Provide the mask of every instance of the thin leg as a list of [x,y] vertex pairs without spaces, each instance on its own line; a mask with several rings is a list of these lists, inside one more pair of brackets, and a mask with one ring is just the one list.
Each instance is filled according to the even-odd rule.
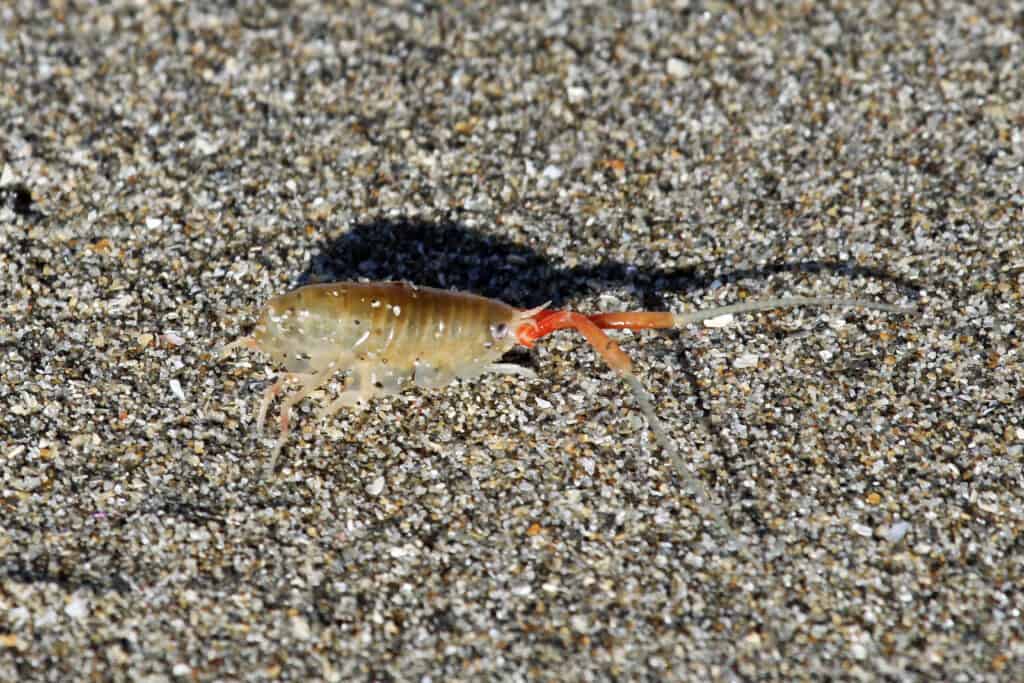
[[360,389],[347,389],[328,405],[320,410],[317,417],[319,419],[324,419],[329,418],[336,414],[342,408],[354,408],[366,403],[372,395],[373,391],[367,391]]
[[631,371],[632,364],[629,358],[614,341],[609,338],[588,316],[572,311],[545,311],[540,312],[531,320],[523,323],[517,331],[517,337],[520,343],[527,347],[532,346],[533,342],[559,329],[572,328],[580,332],[601,356],[610,367],[621,373],[627,373]]
[[334,369],[330,367],[312,375],[291,375],[304,378],[301,387],[283,401],[280,411],[280,434],[274,449],[275,454],[281,448],[286,441],[289,433],[290,411],[292,407],[326,382],[333,373]]
[[347,387],[336,399],[319,411],[317,420],[331,417],[342,408],[351,408],[367,402],[375,392],[375,388],[372,382],[368,381],[363,370],[357,366],[353,370],[352,378]]
[[222,358],[238,347],[242,347],[254,350],[258,348],[255,338],[250,336],[242,337],[230,343],[223,346],[217,353],[218,358]]
[[[703,483],[690,472],[674,441],[670,439],[665,428],[655,412],[653,398],[635,375],[625,371],[622,375],[638,403],[658,443],[669,457],[675,469],[696,501],[702,513],[708,513],[723,536],[732,539],[734,536],[723,509],[714,502]],[[738,543],[742,546],[743,538],[735,537]]]
[[258,411],[256,424],[257,434],[262,435],[262,431],[268,409],[270,404],[283,388],[286,383],[291,379],[301,377],[301,375],[290,373],[282,373],[274,384],[269,387],[265,392]]

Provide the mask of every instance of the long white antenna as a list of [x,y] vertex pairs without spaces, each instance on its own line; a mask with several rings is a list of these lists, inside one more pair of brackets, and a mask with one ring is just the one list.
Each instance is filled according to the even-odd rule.
[[630,372],[620,373],[632,391],[658,443],[669,458],[674,468],[682,478],[690,494],[694,497],[701,511],[707,511],[720,531],[724,534],[742,543],[742,539],[735,537],[721,507],[713,502],[702,482],[690,473],[686,463],[680,454],[673,440],[669,438],[662,423],[656,414],[653,405],[653,398],[634,374]]
[[813,306],[825,306],[858,307],[894,313],[914,313],[917,309],[889,304],[851,299],[819,297],[787,297],[760,300],[710,308],[686,313],[673,313],[674,326],[679,327],[692,323],[731,314],[735,314],[808,305]]

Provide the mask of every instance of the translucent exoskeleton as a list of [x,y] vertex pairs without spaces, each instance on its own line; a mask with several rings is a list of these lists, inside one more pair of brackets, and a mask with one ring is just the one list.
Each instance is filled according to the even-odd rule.
[[633,373],[631,360],[606,333],[606,329],[660,329],[678,327],[724,315],[798,306],[860,307],[897,313],[911,310],[888,304],[837,298],[799,297],[769,299],[680,314],[668,312],[633,312],[589,314],[546,309],[546,304],[526,311],[486,297],[395,282],[339,282],[304,286],[269,300],[251,336],[243,337],[225,346],[222,354],[240,346],[263,351],[287,370],[266,390],[257,415],[257,428],[261,430],[270,404],[289,381],[300,387],[282,402],[279,435],[274,454],[288,439],[290,408],[331,379],[338,372],[347,371],[349,380],[342,394],[321,409],[319,417],[329,417],[342,408],[365,403],[376,394],[396,394],[409,382],[424,388],[442,387],[456,378],[473,378],[487,372],[533,376],[534,372],[519,365],[499,362],[502,356],[518,344],[528,347],[557,329],[572,328],[581,333],[610,366],[625,379],[657,438],[702,508],[710,512],[721,529],[729,526],[698,480],[691,475],[655,413],[652,398]]

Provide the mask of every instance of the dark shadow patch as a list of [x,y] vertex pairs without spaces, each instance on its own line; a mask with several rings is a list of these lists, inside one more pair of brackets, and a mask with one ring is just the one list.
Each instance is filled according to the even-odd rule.
[[43,216],[42,212],[35,208],[33,199],[30,191],[28,187],[22,184],[13,184],[0,187],[0,206],[4,206],[9,209],[17,215],[30,219],[35,219]]
[[831,273],[853,278],[865,277],[890,282],[906,292],[916,292],[921,283],[907,281],[879,268],[862,266],[848,261],[795,261],[731,270],[722,262],[708,264],[704,275],[693,268],[648,268],[617,261],[564,266],[529,245],[462,226],[454,221],[433,222],[401,218],[375,220],[357,224],[337,237],[326,242],[295,284],[365,279],[372,280],[406,280],[419,285],[470,292],[499,299],[525,309],[550,300],[554,308],[582,295],[622,287],[635,291],[639,299],[637,309],[660,310],[667,308],[662,295],[667,292],[683,292],[704,290],[714,282],[731,283],[747,279],[762,279],[777,273]]

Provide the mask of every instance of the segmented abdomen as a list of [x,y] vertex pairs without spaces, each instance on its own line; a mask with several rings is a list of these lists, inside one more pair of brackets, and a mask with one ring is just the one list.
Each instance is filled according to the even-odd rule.
[[332,363],[340,370],[359,364],[372,365],[373,375],[388,388],[414,376],[423,386],[440,386],[454,377],[476,376],[515,344],[514,334],[494,335],[503,324],[509,330],[519,317],[518,310],[499,301],[474,295],[396,283],[359,283],[341,282],[306,286],[272,299],[255,332],[260,347],[278,358],[293,372],[317,372]]

